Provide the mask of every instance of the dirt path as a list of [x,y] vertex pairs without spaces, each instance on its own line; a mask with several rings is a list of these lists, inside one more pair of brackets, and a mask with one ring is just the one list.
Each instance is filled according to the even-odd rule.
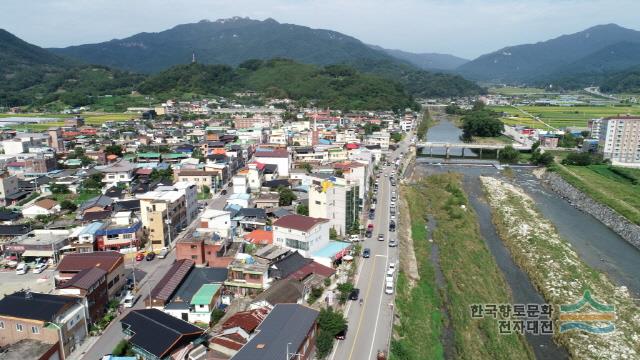
[[400,266],[407,276],[410,282],[412,288],[420,278],[418,271],[417,262],[415,255],[413,241],[411,234],[411,222],[409,209],[405,197],[405,191],[404,186],[400,188],[400,193],[399,210],[398,225],[397,227],[398,237],[402,251],[399,252],[400,258]]

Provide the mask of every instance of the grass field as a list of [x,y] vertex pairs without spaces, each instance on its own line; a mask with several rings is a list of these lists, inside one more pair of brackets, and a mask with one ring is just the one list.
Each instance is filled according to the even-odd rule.
[[[15,117],[32,117],[55,118],[61,119],[60,121],[56,121],[39,124],[33,124],[10,126],[16,130],[35,131],[45,131],[50,127],[61,126],[65,125],[63,119],[74,117],[74,115],[52,114],[39,114],[0,114],[0,118]],[[112,113],[88,113],[80,115],[85,118],[85,123],[88,125],[99,126],[108,121],[126,121],[136,116],[134,114]]]
[[566,181],[587,194],[596,200],[612,208],[632,222],[640,225],[640,169],[631,169],[601,165],[579,166],[566,166],[558,164],[553,167]]
[[[512,302],[508,287],[503,277],[479,232],[476,216],[469,206],[466,196],[461,187],[461,176],[456,174],[441,174],[427,177],[418,183],[407,188],[406,198],[411,205],[412,222],[417,218],[423,218],[428,213],[434,216],[437,224],[433,230],[433,239],[439,248],[439,265],[445,278],[446,306],[451,318],[451,325],[454,332],[454,358],[467,359],[530,359],[534,358],[531,350],[524,338],[518,335],[499,335],[498,322],[494,319],[472,319],[470,315],[471,304],[506,303]],[[428,250],[427,253],[416,253],[416,258],[428,263]],[[414,342],[421,342],[429,333],[417,333]],[[410,316],[427,316],[418,313],[431,311],[417,309]],[[406,359],[430,359],[429,353],[419,357],[406,357]],[[420,282],[428,281],[433,284],[433,280],[420,278]],[[423,220],[415,226],[420,227],[424,225]]]
[[[614,116],[622,114],[640,115],[640,106],[580,106],[574,107],[552,106],[524,106],[519,108],[532,116],[541,118],[540,119],[555,128],[562,128],[570,126],[579,127],[586,127],[588,120],[595,118]],[[501,118],[505,124],[512,125],[522,125],[534,128],[545,128],[544,124],[513,107],[503,106],[495,106],[491,107],[494,111],[507,113],[510,116]]]

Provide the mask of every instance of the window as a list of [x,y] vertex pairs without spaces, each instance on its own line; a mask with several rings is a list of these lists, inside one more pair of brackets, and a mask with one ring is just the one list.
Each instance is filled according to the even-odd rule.
[[22,332],[23,330],[23,325],[21,324],[16,324],[16,329],[18,332]]
[[32,333],[35,334],[39,334],[39,328],[36,326],[32,326],[31,329]]
[[0,321],[0,329],[4,329],[5,328],[4,323],[3,321]]
[[199,257],[197,255],[193,255],[192,254],[191,259],[195,260]]

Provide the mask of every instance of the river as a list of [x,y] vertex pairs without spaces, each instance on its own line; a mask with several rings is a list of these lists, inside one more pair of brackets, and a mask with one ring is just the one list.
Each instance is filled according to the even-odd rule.
[[[567,240],[586,263],[608,275],[615,284],[626,286],[635,298],[639,298],[640,288],[640,252],[611,230],[590,215],[580,211],[556,195],[535,178],[529,169],[514,169],[515,176],[512,180],[524,189],[535,201],[539,209],[556,227],[561,236]],[[469,197],[470,203],[477,215],[481,233],[504,276],[510,288],[515,303],[544,303],[543,298],[532,284],[527,274],[516,265],[507,249],[497,234],[491,219],[490,208],[484,199],[483,190],[479,179],[480,175],[502,177],[501,173],[493,167],[482,166],[448,165],[441,166],[418,163],[415,170],[423,173],[458,172],[464,175],[463,186]],[[554,343],[549,336],[530,336],[527,339],[538,359],[561,359],[569,357],[565,350]],[[445,118],[439,118],[440,122],[429,130],[426,137],[431,141],[444,141],[448,139],[457,139],[461,131]]]

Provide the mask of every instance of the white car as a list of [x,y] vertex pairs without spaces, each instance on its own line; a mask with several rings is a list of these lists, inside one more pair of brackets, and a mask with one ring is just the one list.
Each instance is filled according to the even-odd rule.
[[393,282],[394,278],[393,280],[394,271],[392,270],[388,270],[386,274],[385,279],[386,283]]
[[388,264],[388,271],[395,272],[396,266],[397,265],[393,262],[392,262]]
[[359,242],[360,240],[360,239],[359,235],[355,234],[351,235],[350,234],[349,241],[352,242]]
[[21,262],[17,265],[16,270],[16,274],[18,275],[22,275],[27,273],[29,268],[27,264],[25,262]]
[[121,303],[124,307],[129,308],[133,307],[135,298],[133,294],[129,291],[128,291],[123,299]]
[[395,207],[396,203],[395,205],[395,201],[391,201],[390,204],[391,207]]
[[45,262],[41,262],[36,265],[33,270],[34,273],[38,274],[42,273],[46,268],[47,270],[48,264]]
[[394,286],[392,281],[387,281],[385,287],[385,294],[389,294],[390,295],[394,293]]
[[169,248],[165,247],[163,248],[162,248],[158,254],[158,258],[161,259],[165,259],[168,254],[170,250]]
[[396,218],[395,214],[391,214],[390,219],[395,221],[396,219]]

